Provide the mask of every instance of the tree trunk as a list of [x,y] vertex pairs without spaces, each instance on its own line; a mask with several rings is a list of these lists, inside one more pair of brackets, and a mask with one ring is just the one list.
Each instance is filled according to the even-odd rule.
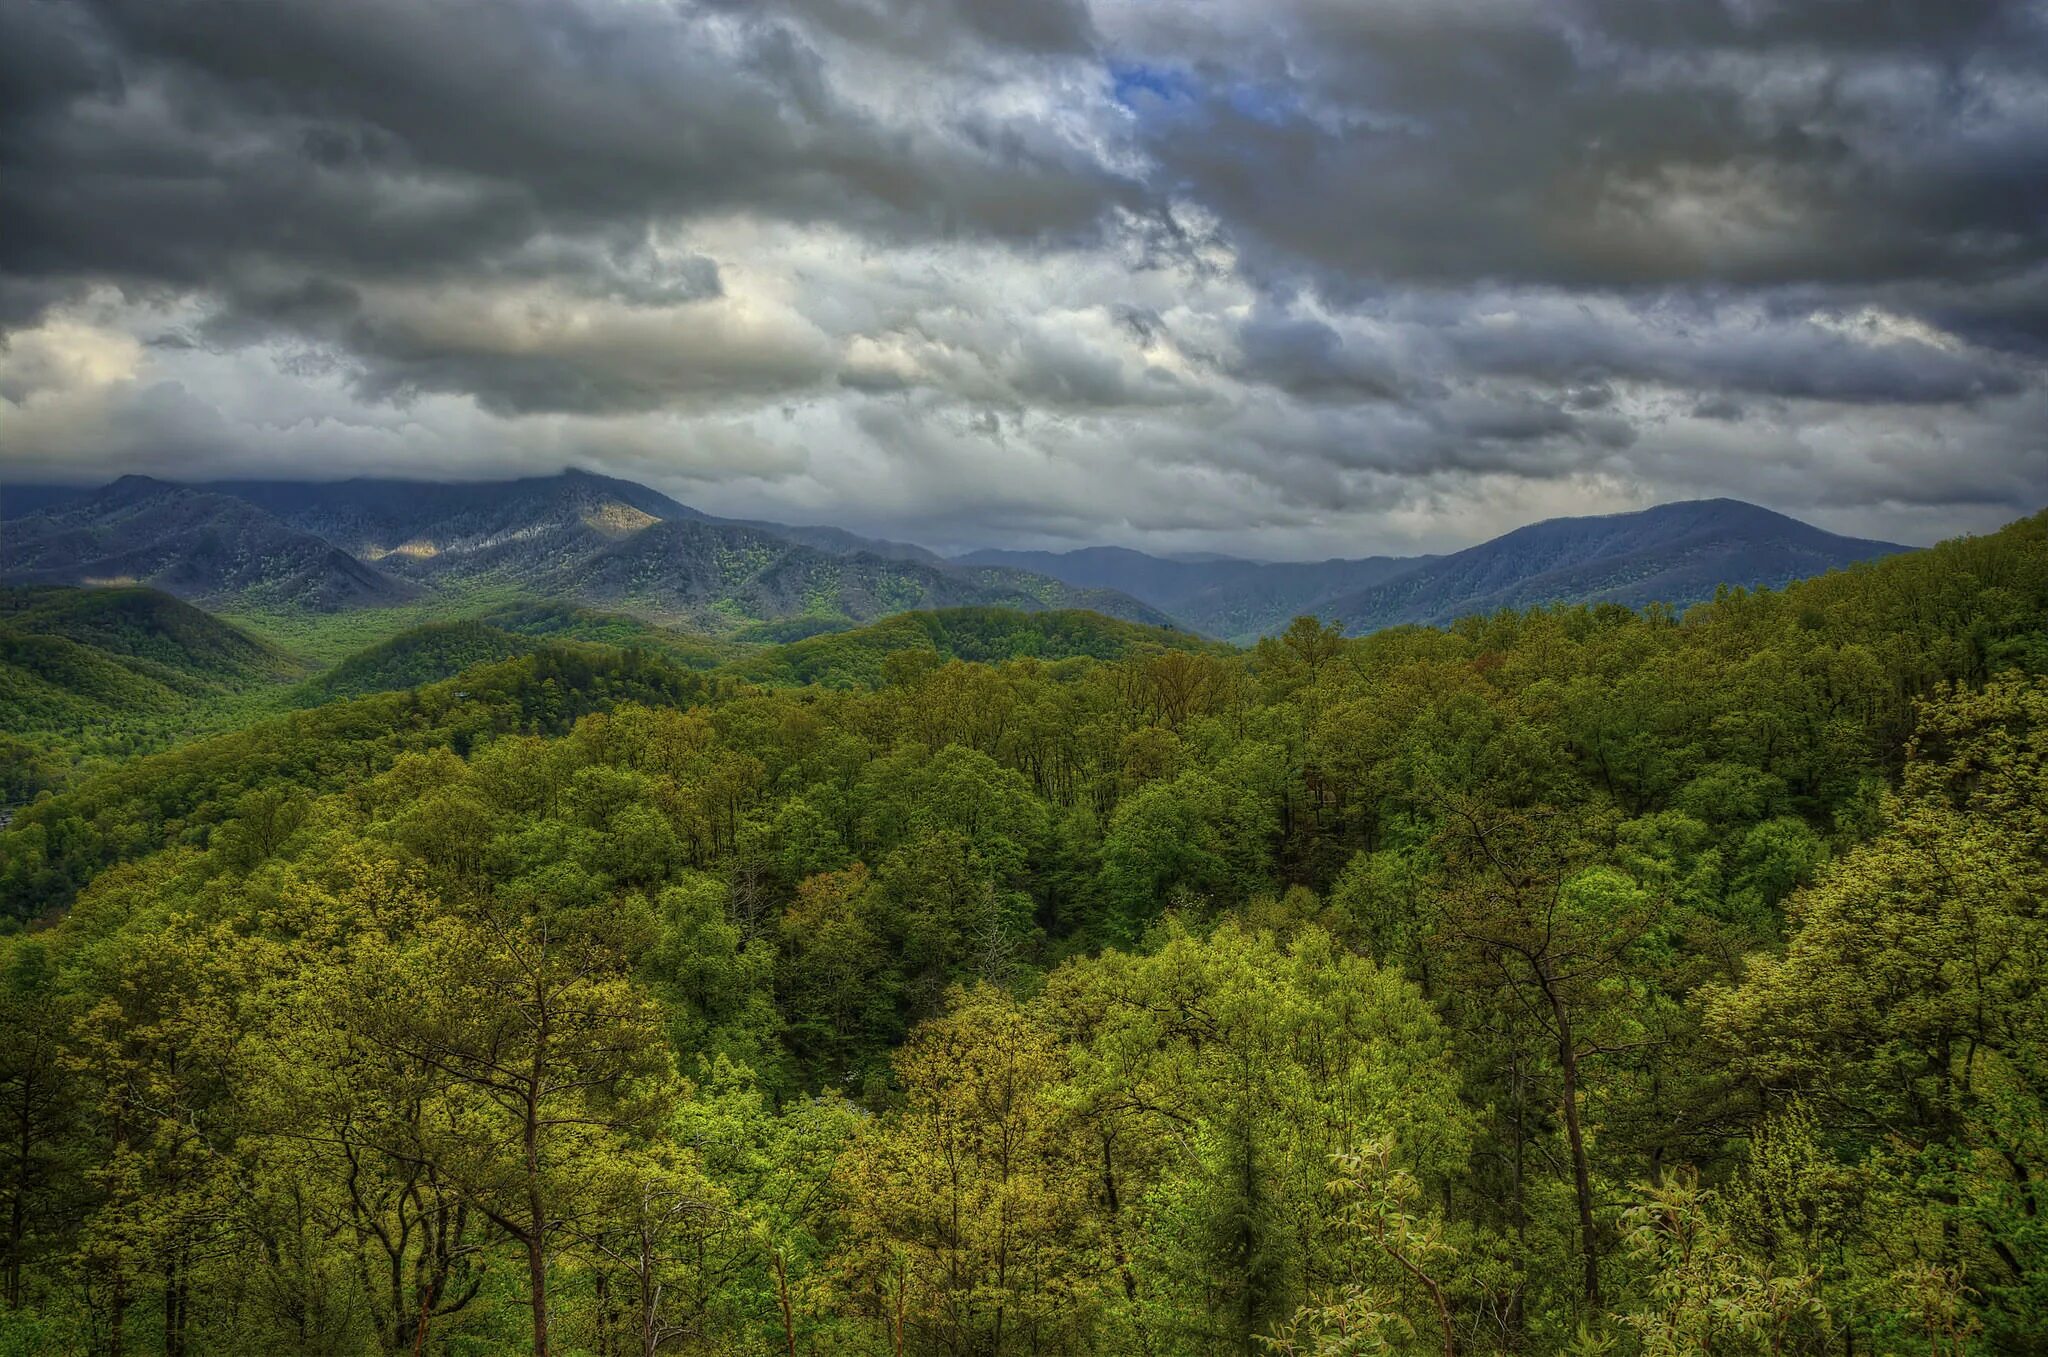
[[431,1309],[433,1294],[432,1286],[423,1286],[421,1290],[421,1301],[411,1346],[413,1357],[424,1357],[431,1317]]
[[177,1258],[173,1256],[166,1260],[162,1306],[163,1316],[165,1357],[184,1357],[184,1340],[183,1289]]
[[547,1357],[549,1346],[546,1288],[546,1263],[543,1243],[536,1233],[525,1240],[528,1262],[532,1332],[532,1350],[536,1357]]
[[1583,1258],[1585,1299],[1589,1307],[1596,1310],[1600,1307],[1598,1260],[1590,1172],[1577,1105],[1578,1062],[1568,1008],[1546,977],[1545,988],[1551,1004],[1557,1028],[1560,1062],[1563,1078],[1562,1109],[1571,1153]]
[[550,1030],[547,997],[540,981],[536,976],[536,998],[540,1016],[535,1031],[528,1083],[525,1087],[524,1128],[524,1165],[526,1177],[527,1228],[524,1233],[528,1264],[532,1323],[532,1349],[535,1357],[547,1357],[549,1350],[546,1261],[547,1216],[540,1169],[541,1101],[548,1064]]
[[544,1199],[540,1181],[539,1158],[539,1111],[535,1097],[540,1084],[537,1071],[529,1091],[524,1136],[525,1165],[527,1177],[527,1202],[528,1228],[523,1232],[528,1264],[532,1323],[532,1349],[535,1357],[547,1357],[549,1345],[545,1243],[546,1224]]
[[[772,1269],[775,1278],[777,1299],[783,1326],[788,1357],[796,1357],[797,1343],[794,1319],[793,1302],[788,1283],[786,1259],[778,1247],[771,1254]],[[898,1344],[900,1352],[900,1338]]]

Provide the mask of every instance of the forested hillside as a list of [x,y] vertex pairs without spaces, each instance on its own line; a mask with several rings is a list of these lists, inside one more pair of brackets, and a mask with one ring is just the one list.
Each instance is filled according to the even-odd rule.
[[511,631],[480,622],[467,620],[426,624],[362,650],[303,686],[297,697],[300,704],[309,706],[336,699],[405,689],[448,678],[470,668],[528,654],[541,643]]
[[970,612],[904,619],[696,671],[649,651],[453,632],[389,658],[380,676],[470,653],[493,661],[426,686],[330,702],[109,768],[20,810],[0,840],[0,1320],[0,1352],[938,1354],[2026,1354],[2048,1335],[2048,675],[2048,514],[1981,537],[1687,610],[1562,606],[1347,637],[1309,618],[1244,653],[1097,618]]
[[396,604],[418,593],[414,587],[353,557],[319,537],[292,528],[264,510],[234,497],[128,476],[87,495],[11,521],[0,539],[0,574],[13,584],[142,585],[215,606],[235,605],[319,613]]
[[15,805],[63,782],[74,760],[117,756],[159,746],[166,730],[191,719],[200,708],[300,675],[304,667],[278,649],[167,595],[144,589],[0,588],[0,804]]

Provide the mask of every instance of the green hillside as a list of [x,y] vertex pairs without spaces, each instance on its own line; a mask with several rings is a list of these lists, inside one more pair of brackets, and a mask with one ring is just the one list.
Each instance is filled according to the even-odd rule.
[[888,675],[887,659],[896,654],[923,654],[935,659],[990,663],[1027,658],[1049,661],[1083,658],[1114,661],[1138,650],[1167,648],[1225,653],[1229,648],[1193,635],[1077,610],[1024,612],[1012,609],[968,607],[904,613],[867,626],[821,634],[772,647],[727,665],[724,672],[754,681],[781,684],[814,684],[836,688],[880,685]]
[[545,646],[585,645],[645,651],[688,668],[713,668],[743,647],[703,640],[627,616],[539,600],[502,604],[485,609],[478,617],[424,623],[354,653],[301,687],[293,695],[295,705],[306,706],[336,699],[411,688],[446,679],[474,667],[526,655]]
[[0,625],[20,632],[66,638],[149,669],[170,683],[238,682],[287,677],[298,666],[280,650],[193,606],[161,592],[139,588],[82,589],[53,587],[0,589]]
[[474,620],[427,623],[359,652],[299,688],[293,697],[296,705],[309,706],[332,700],[405,689],[443,680],[474,666],[515,658],[537,649],[540,642]]
[[[356,1355],[529,1351],[542,1286],[559,1353],[623,1352],[619,1297],[704,1351],[1091,1357],[1274,1354],[2010,1357],[2041,1351],[2048,1247],[2033,1200],[2047,1172],[2048,514],[1988,535],[1676,610],[1565,603],[1347,637],[1307,619],[1243,652],[1089,616],[972,609],[900,617],[691,670],[648,648],[553,643],[409,689],[327,702],[97,769],[0,829],[0,1089],[14,1091],[18,1249],[25,1305],[0,1309],[0,1351],[99,1352],[115,1278],[130,1352],[309,1350]],[[357,659],[360,681],[400,681],[524,644],[503,626],[428,627]],[[123,683],[59,639],[42,671],[51,689]]]
[[713,640],[624,614],[582,607],[558,601],[534,598],[497,604],[476,614],[476,620],[510,633],[541,640],[580,641],[626,649],[648,650],[689,668],[712,668],[731,658],[743,648],[728,641]]
[[166,594],[142,588],[94,589],[39,587],[0,590],[0,732],[4,732],[7,772],[0,776],[0,798],[18,802],[56,781],[76,761],[122,755],[159,745],[187,730],[231,722],[238,702],[303,674],[303,667],[275,647]]

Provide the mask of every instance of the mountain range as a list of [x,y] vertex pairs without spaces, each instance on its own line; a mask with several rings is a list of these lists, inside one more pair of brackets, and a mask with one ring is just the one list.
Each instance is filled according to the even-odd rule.
[[1327,615],[1332,602],[1431,564],[1437,557],[1373,557],[1312,562],[1263,562],[1227,557],[1188,559],[1163,558],[1121,547],[1096,547],[1067,552],[981,550],[954,558],[955,563],[1026,570],[1075,585],[1127,593],[1163,611],[1191,629],[1216,637],[1247,640],[1279,630],[1293,617],[1304,614]]
[[983,550],[955,561],[1028,570],[1081,586],[1126,592],[1203,634],[1244,642],[1277,631],[1296,615],[1318,615],[1356,634],[1405,623],[1440,625],[1474,613],[1560,602],[1616,602],[1637,608],[1656,601],[1681,606],[1709,598],[1720,585],[1772,586],[1909,549],[1892,543],[1839,536],[1758,506],[1725,498],[1667,504],[1631,513],[1545,520],[1451,555],[1338,559],[1309,563],[1271,563],[1230,558],[1170,559],[1121,548],[1088,548],[1065,553]]
[[53,504],[8,523],[0,539],[0,574],[10,583],[115,586],[147,585],[182,598],[207,603],[329,611],[402,602],[418,592],[415,586],[371,567],[320,536],[294,528],[246,499],[198,488],[180,487],[131,475],[84,497]]
[[16,497],[30,508],[0,532],[0,578],[16,583],[146,584],[214,608],[337,611],[489,586],[619,609],[717,636],[769,621],[805,616],[834,624],[860,623],[907,610],[947,607],[1082,608],[1149,625],[1171,625],[1165,614],[1129,596],[1006,568],[951,566],[922,549],[838,530],[713,518],[636,483],[581,472],[480,484],[361,479],[334,483],[234,481],[181,485],[135,476],[67,497],[37,486],[0,495],[0,515]]
[[484,588],[617,610],[714,636],[851,626],[905,611],[949,607],[1076,608],[1246,643],[1307,612],[1335,621],[1354,634],[1403,623],[1441,624],[1472,613],[1558,602],[1689,605],[1725,585],[1766,587],[1907,549],[1894,544],[1839,536],[1755,505],[1724,499],[1672,503],[1633,513],[1548,520],[1450,555],[1267,562],[1212,556],[1173,559],[1110,546],[1056,553],[986,550],[946,559],[915,545],[863,537],[841,529],[714,517],[632,482],[573,470],[559,475],[475,484],[362,479],[331,483],[241,480],[185,485],[132,476],[92,491],[18,486],[0,492],[0,580],[33,584],[146,584],[217,609],[338,611],[398,604]]

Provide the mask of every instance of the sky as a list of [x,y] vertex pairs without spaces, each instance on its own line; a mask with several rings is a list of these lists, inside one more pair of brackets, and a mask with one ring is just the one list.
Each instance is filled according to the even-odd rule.
[[1452,549],[1536,519],[1728,494],[1846,532],[1915,543],[1991,528],[2048,504],[2048,2],[2033,0],[416,0],[0,0],[0,479],[90,481],[118,475],[487,478],[581,467],[642,481],[711,513],[835,524],[938,547],[1119,545],[1293,558]]

